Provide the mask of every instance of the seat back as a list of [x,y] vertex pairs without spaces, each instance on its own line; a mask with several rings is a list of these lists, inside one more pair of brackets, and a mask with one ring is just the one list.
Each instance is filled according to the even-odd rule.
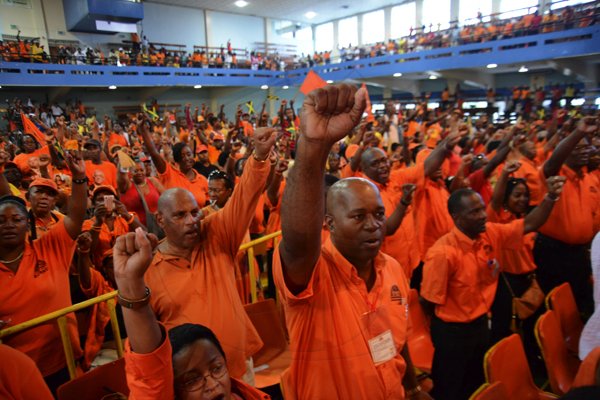
[[249,317],[263,342],[263,346],[257,353],[253,355],[254,365],[257,366],[267,363],[281,353],[286,350],[288,344],[285,335],[282,322],[274,300],[272,298],[246,305],[244,307]]
[[498,381],[491,384],[487,383],[483,384],[468,400],[512,400],[509,396],[506,388],[503,383]]
[[571,387],[580,363],[578,359],[569,355],[565,342],[563,338],[559,322],[554,311],[549,310],[538,319],[535,328],[536,338],[540,347],[548,373],[551,388],[553,392],[559,395],[563,395],[569,391]]
[[484,360],[484,368],[486,379],[488,383],[502,382],[507,392],[511,399],[520,399],[537,398],[540,390],[535,386],[526,357],[523,345],[519,335],[515,334],[501,340],[489,349],[485,355]]
[[114,393],[122,393],[126,399],[130,392],[126,382],[125,365],[124,357],[110,363],[99,366],[81,376],[74,379],[60,386],[57,391],[58,400],[97,400]]
[[597,375],[598,368],[600,367],[600,347],[597,347],[589,353],[582,362],[578,370],[572,386],[574,387],[591,386],[596,385]]
[[563,283],[552,290],[547,296],[546,304],[548,309],[553,310],[558,318],[562,334],[567,346],[568,351],[572,354],[577,355],[579,351],[579,341],[584,326],[577,307],[572,290],[569,283]]
[[408,296],[409,318],[409,323],[410,329],[408,333],[408,344],[413,365],[422,371],[430,373],[431,371],[434,349],[430,334],[430,324],[421,306],[418,293],[415,289],[411,289]]

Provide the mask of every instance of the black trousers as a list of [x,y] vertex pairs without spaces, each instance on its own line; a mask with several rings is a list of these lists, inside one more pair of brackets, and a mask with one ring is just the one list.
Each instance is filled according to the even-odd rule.
[[431,393],[432,397],[437,400],[466,400],[484,382],[483,359],[489,344],[489,332],[487,315],[483,315],[471,323],[453,323],[445,322],[436,317],[431,319],[431,336],[435,348],[431,375],[434,387]]
[[546,293],[563,283],[568,282],[571,286],[579,310],[586,321],[594,311],[593,290],[591,278],[591,268],[590,245],[570,245],[539,233],[536,239],[533,253],[535,262],[538,267],[536,274],[541,288]]

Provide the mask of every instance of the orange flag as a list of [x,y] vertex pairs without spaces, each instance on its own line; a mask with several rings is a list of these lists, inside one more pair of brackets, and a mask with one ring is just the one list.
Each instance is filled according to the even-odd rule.
[[367,114],[366,121],[367,123],[375,121],[374,115],[373,115],[372,111],[372,107],[370,99],[368,92],[368,90],[365,83],[363,83],[361,87],[365,89],[365,94],[366,106],[365,110]]
[[326,86],[327,84],[319,75],[312,70],[310,70],[307,75],[299,90],[305,95],[314,90]]
[[43,133],[39,129],[24,113],[21,113],[21,116],[24,129],[24,133],[33,135],[37,142],[41,145],[45,145],[45,137]]

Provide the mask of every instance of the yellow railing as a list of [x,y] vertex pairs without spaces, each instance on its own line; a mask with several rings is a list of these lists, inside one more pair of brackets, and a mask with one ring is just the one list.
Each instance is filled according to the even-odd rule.
[[[76,364],[67,326],[67,315],[102,302],[107,302],[113,334],[116,344],[118,358],[123,357],[123,345],[120,333],[116,312],[116,301],[117,291],[114,291],[50,313],[1,330],[0,331],[0,343],[3,338],[37,326],[51,321],[56,319],[60,333],[70,378],[74,379],[76,375]],[[257,292],[256,283],[254,279],[256,271],[255,270],[254,259],[255,253],[254,248],[274,238],[276,246],[281,235],[281,231],[279,231],[241,245],[239,251],[247,250],[247,254],[249,266],[249,271],[251,282],[251,296],[252,302],[256,302],[257,298]]]

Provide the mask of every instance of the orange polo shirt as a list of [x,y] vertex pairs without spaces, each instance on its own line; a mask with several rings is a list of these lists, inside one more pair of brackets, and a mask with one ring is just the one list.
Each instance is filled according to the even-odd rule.
[[500,248],[517,250],[522,247],[524,226],[524,219],[519,219],[507,224],[487,223],[485,232],[475,240],[469,238],[456,227],[450,232],[437,241],[427,254],[423,271],[423,279],[420,296],[431,302],[436,304],[435,311],[436,316],[446,322],[456,322],[465,323],[473,321],[488,312],[494,299],[500,270],[498,259]]
[[0,398],[6,400],[36,399],[37,400],[53,400],[54,398],[48,388],[35,364],[31,359],[21,352],[3,344],[0,344],[0,359],[3,361],[0,364]]
[[[143,354],[133,353],[128,339],[125,343],[125,352],[124,356],[126,364],[125,369],[128,386],[130,390],[129,396],[129,400],[153,400],[157,399],[166,400],[175,400],[174,385],[174,376],[172,362],[172,347],[168,339],[165,339],[161,345],[151,353]],[[238,380],[231,378],[231,391],[233,395],[245,400],[267,400],[271,398],[262,392]]]
[[[595,233],[594,221],[596,221],[600,212],[600,189],[594,176],[584,171],[580,178],[569,166],[563,165],[559,174],[567,178],[560,198],[556,203],[546,223],[539,229],[540,233],[565,243],[577,245],[590,243]],[[542,180],[546,178],[541,168],[540,173]]]
[[[88,179],[90,184],[99,185],[109,185],[114,188],[118,188],[117,181],[117,169],[115,165],[110,162],[106,161],[102,161],[101,164],[95,164],[90,160],[86,160],[85,163],[86,171],[86,175]],[[95,177],[100,177],[100,182],[96,183]]]
[[235,280],[235,258],[254,213],[258,199],[262,193],[259,188],[264,187],[270,168],[269,162],[261,163],[250,157],[246,164],[240,181],[226,205],[219,211],[210,215],[201,221],[200,240],[191,255],[191,262],[185,259],[157,252],[145,276],[147,286],[152,289],[151,305],[158,318],[168,329],[186,322],[201,324],[211,328],[220,341],[227,356],[229,371],[233,377],[241,377],[246,371],[245,360],[261,348],[262,342],[246,313],[237,291]]
[[[405,361],[400,354],[406,342],[408,326],[408,298],[409,288],[406,276],[395,260],[381,252],[374,258],[375,283],[369,292],[353,266],[337,251],[330,239],[322,246],[321,255],[315,266],[312,277],[306,289],[297,295],[292,294],[285,285],[279,248],[274,256],[273,269],[274,279],[284,306],[292,353],[292,364],[281,380],[285,398],[289,400],[304,399],[405,399],[402,381],[406,367]],[[370,352],[369,341],[387,331],[391,333],[395,353],[390,360],[375,365]]]
[[[397,261],[404,270],[408,279],[412,276],[412,271],[419,264],[420,260],[418,249],[418,244],[413,211],[413,206],[410,206],[405,214],[404,218],[399,228],[394,234],[385,238],[381,251],[391,256]],[[388,218],[395,210],[402,197],[402,185],[408,183],[418,184],[423,182],[424,172],[423,164],[421,163],[413,167],[395,170],[391,173],[389,181],[387,185],[382,185],[368,179],[378,187],[385,207],[385,213]]]
[[[512,274],[528,274],[534,271],[537,267],[533,259],[533,250],[536,234],[532,232],[523,236],[523,242],[521,247],[516,250],[508,248],[500,248],[498,252],[498,259],[502,271]],[[487,208],[488,222],[507,224],[517,219],[514,214],[502,209],[497,213],[489,204]]]
[[[74,249],[74,242],[66,231],[63,220],[51,230],[31,244],[26,240],[24,254],[16,274],[1,262],[0,267],[0,320],[11,320],[10,325],[15,325],[71,305],[68,273]],[[57,324],[55,322],[41,325],[3,339],[4,343],[26,354],[35,361],[43,376],[47,376],[64,368],[66,363],[61,338]],[[75,357],[79,358],[82,353],[77,332],[77,323],[73,314],[69,314],[67,320]]]
[[168,189],[177,187],[186,189],[192,193],[201,208],[204,206],[208,197],[208,183],[207,179],[196,171],[192,169],[195,176],[191,181],[181,172],[172,167],[169,163],[166,163],[166,171],[162,174],[158,175],[160,182]]
[[525,157],[521,157],[520,161],[521,163],[521,167],[513,173],[513,177],[525,179],[530,193],[530,205],[537,205],[541,203],[547,190],[545,181],[541,179],[540,172],[535,162]]
[[424,260],[428,250],[437,240],[450,231],[454,225],[452,219],[447,210],[447,203],[449,196],[448,192],[443,181],[434,181],[428,178],[425,178],[424,184],[418,188],[414,196],[413,205],[415,208],[415,223],[421,260]]

